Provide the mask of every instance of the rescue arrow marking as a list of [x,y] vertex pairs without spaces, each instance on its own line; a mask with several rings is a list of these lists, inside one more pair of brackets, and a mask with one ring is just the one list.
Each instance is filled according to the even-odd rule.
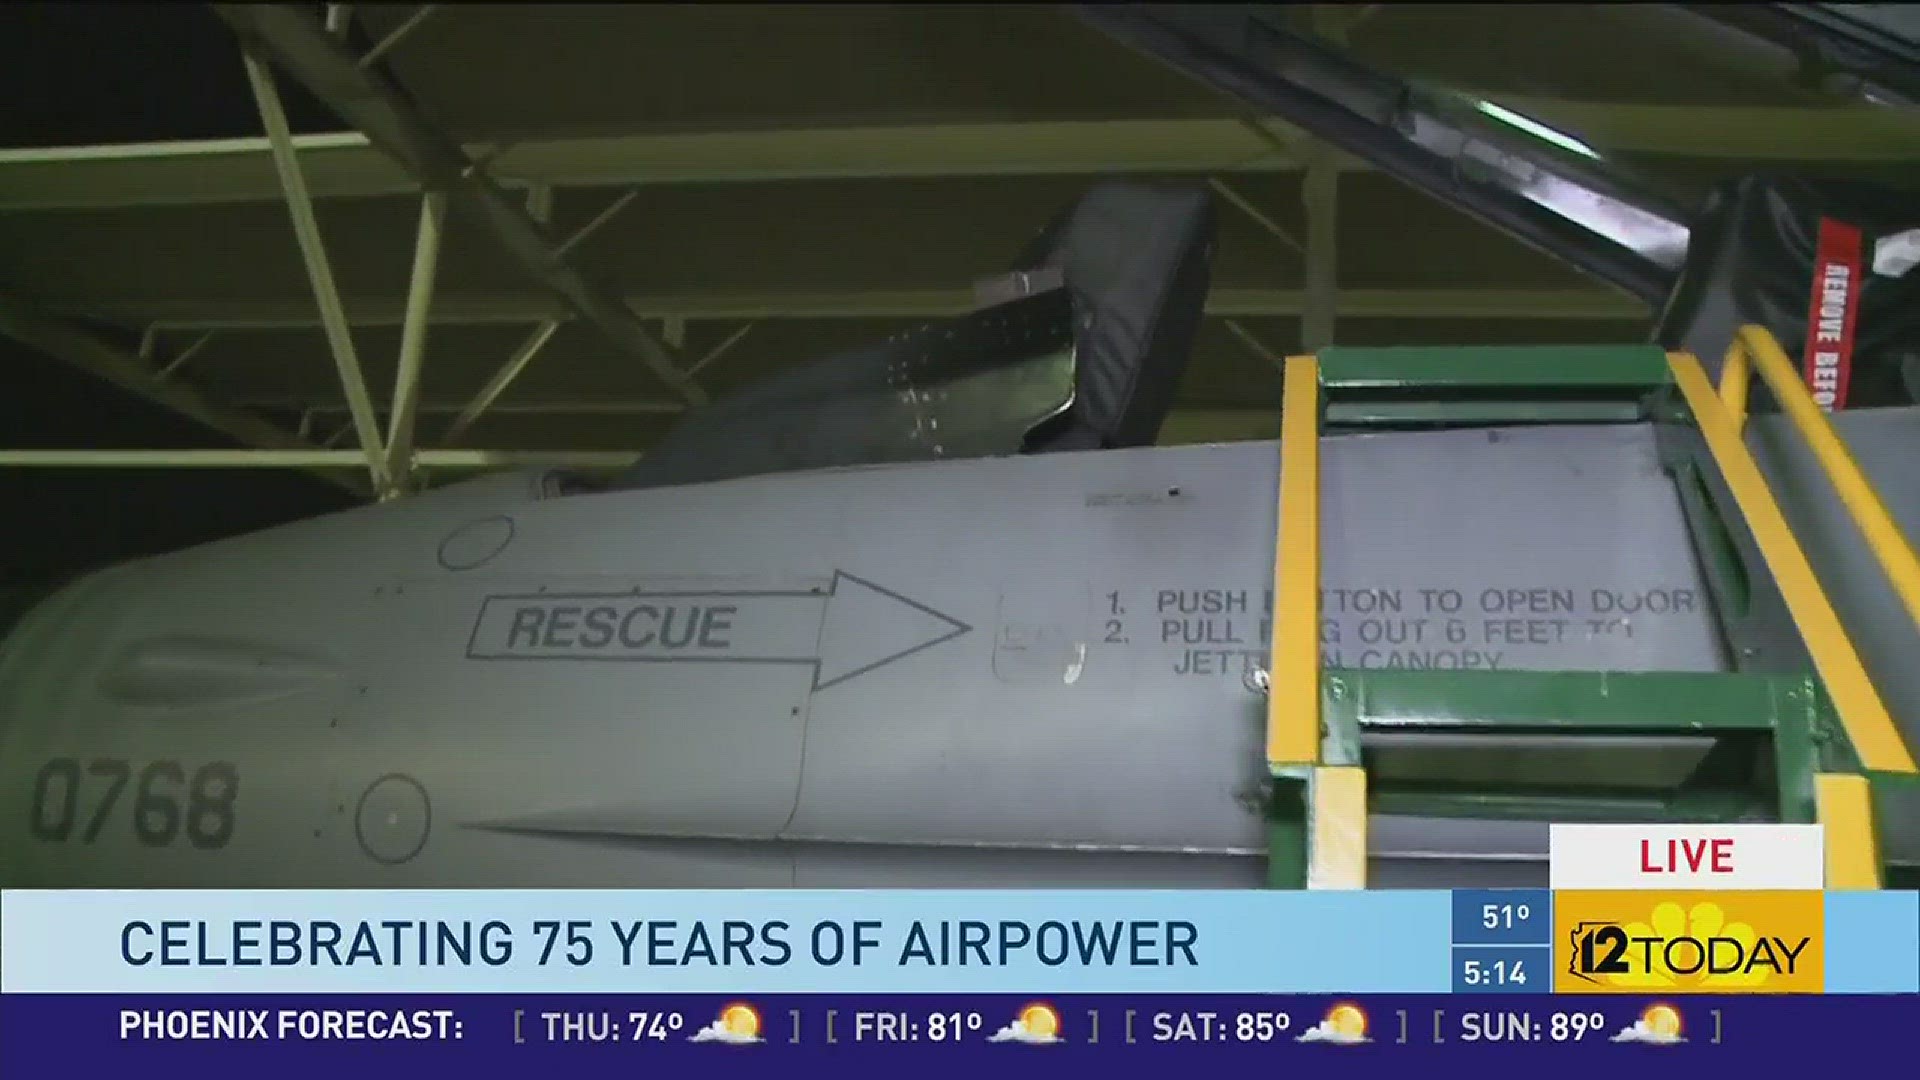
[[813,668],[813,689],[824,689],[969,632],[969,625],[864,579],[836,570],[826,590],[512,594],[485,597],[465,654],[475,660],[578,660],[675,663],[748,663],[808,665]]

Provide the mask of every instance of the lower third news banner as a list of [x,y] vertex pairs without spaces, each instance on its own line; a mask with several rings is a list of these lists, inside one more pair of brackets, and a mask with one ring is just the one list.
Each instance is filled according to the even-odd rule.
[[1097,891],[10,891],[0,895],[0,1076],[240,1075],[273,1077],[596,1076],[835,1073],[898,1069],[991,1075],[1099,1068],[1156,1073],[1192,1065],[1296,1066],[1398,1076],[1454,1058],[1507,1068],[1558,1068],[1585,1058],[1630,1070],[1779,1068],[1793,1060],[1828,1060],[1837,1041],[1856,1053],[1907,1053],[1920,989],[1920,904],[1913,893],[1543,890],[1357,892]]

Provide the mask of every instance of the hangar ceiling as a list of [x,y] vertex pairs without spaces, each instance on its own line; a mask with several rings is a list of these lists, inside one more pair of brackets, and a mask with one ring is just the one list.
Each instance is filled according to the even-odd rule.
[[[0,149],[0,330],[258,446],[282,451],[363,448],[340,372],[343,332],[382,436],[396,404],[415,414],[413,443],[458,466],[483,462],[447,451],[516,451],[590,464],[644,449],[690,408],[790,366],[973,306],[973,282],[1001,270],[1043,223],[1098,178],[1119,173],[1205,180],[1221,199],[1213,294],[1167,441],[1271,436],[1278,428],[1279,377],[1271,360],[1322,335],[1341,343],[1607,342],[1645,339],[1645,307],[1114,42],[1052,5],[311,5],[222,11],[284,87],[325,81],[342,129],[290,140],[344,322],[331,334],[269,139]],[[1467,91],[1571,135],[1689,202],[1719,177],[1763,167],[1912,180],[1920,132],[1911,114],[1856,105],[1792,84],[1788,59],[1723,39],[1704,22],[1662,5],[1299,5],[1298,18],[1377,68]],[[403,340],[424,215],[419,163],[397,161],[382,130],[354,131],[385,91],[506,193],[577,287],[615,305],[590,319],[459,200],[437,221],[431,292],[414,289],[414,349]],[[661,377],[656,349],[699,390],[688,394]],[[1310,190],[1335,193],[1307,212]]]

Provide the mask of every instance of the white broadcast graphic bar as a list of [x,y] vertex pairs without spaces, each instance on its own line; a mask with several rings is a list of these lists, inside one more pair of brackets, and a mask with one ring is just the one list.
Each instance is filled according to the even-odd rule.
[[1660,824],[1554,824],[1550,831],[1550,884],[1556,890],[1821,890],[1824,886],[1824,846],[1821,826],[1790,824],[1676,825]]

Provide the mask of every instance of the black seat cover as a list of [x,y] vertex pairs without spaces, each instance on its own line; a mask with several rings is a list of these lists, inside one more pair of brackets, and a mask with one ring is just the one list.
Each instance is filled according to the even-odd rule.
[[1169,409],[1195,337],[1207,293],[1214,227],[1210,195],[1203,186],[1112,181],[1099,184],[1053,223],[1014,269],[1056,271],[1061,285],[951,319],[925,324],[880,344],[784,371],[689,415],[612,486],[626,488],[695,483],[800,469],[1150,444]]
[[1101,448],[1152,444],[1169,410],[1195,340],[1209,287],[1214,225],[1211,195],[1204,186],[1112,182],[1097,187],[1047,229],[1016,270],[1059,269],[1072,300],[1077,361],[1074,404],[1065,418],[1032,435],[1029,450]]

